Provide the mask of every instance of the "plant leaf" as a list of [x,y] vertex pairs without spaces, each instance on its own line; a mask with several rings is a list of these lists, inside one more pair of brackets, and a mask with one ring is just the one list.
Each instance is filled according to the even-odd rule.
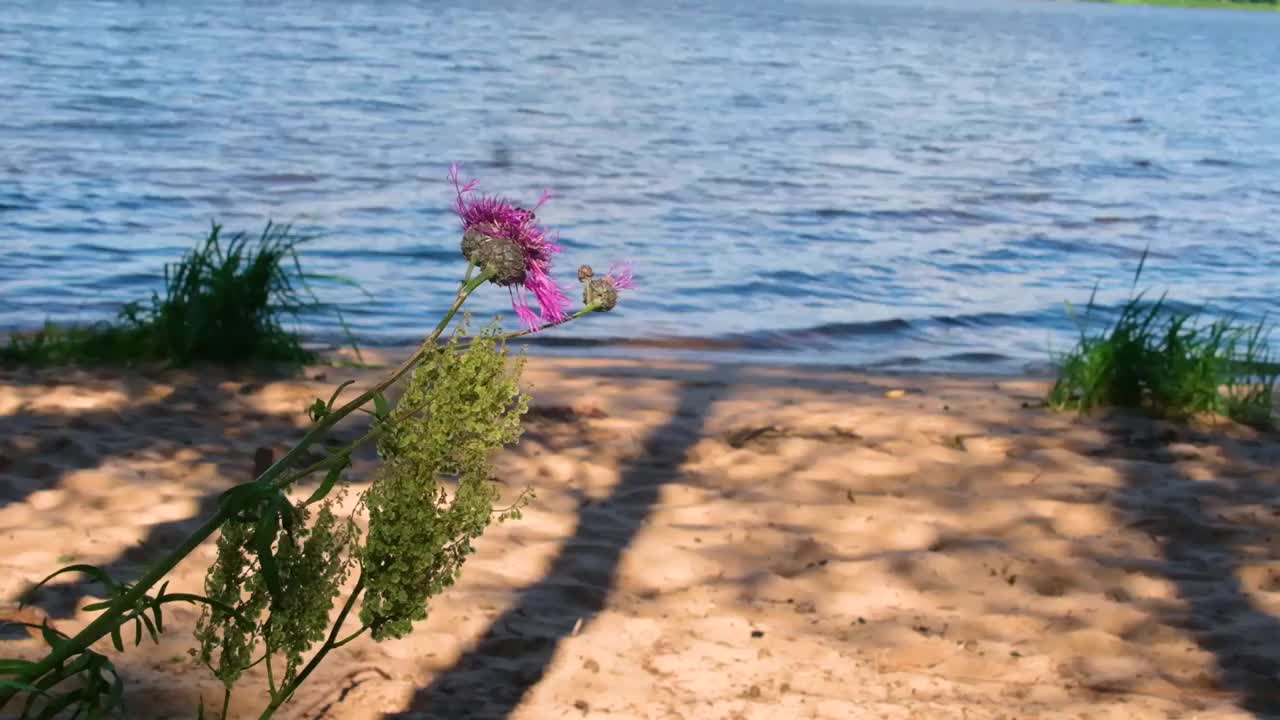
[[46,623],[39,626],[41,631],[42,636],[45,641],[50,647],[55,649],[59,647],[66,636],[61,634],[50,626]]
[[224,613],[234,618],[243,624],[249,624],[247,619],[236,609],[228,605],[203,596],[186,593],[172,593],[164,596],[164,602],[183,602],[200,603],[219,610]]
[[28,670],[38,664],[33,661],[18,659],[0,659],[0,674],[19,674]]
[[85,694],[85,689],[78,689],[57,697],[49,702],[40,714],[36,716],[37,720],[51,720],[68,707],[80,701]]
[[331,468],[322,482],[316,490],[304,503],[304,505],[310,505],[324,498],[332,489],[340,477],[342,470],[348,466],[347,461],[342,464]]
[[329,409],[321,399],[317,398],[307,409],[307,415],[313,422],[317,422],[330,413]]
[[277,509],[278,498],[272,498],[267,504],[266,508],[256,527],[251,544],[258,557],[260,565],[273,605],[278,601],[282,594],[282,586],[277,565],[271,548],[279,529]]
[[161,607],[165,598],[165,593],[170,581],[166,581],[161,586],[151,607],[154,615],[156,628],[158,632],[163,632],[163,620]]
[[275,486],[271,483],[264,483],[253,480],[233,487],[224,492],[220,497],[220,502],[224,504],[231,504],[234,508],[241,509],[254,504],[262,498],[267,496],[276,491]]
[[332,410],[340,393],[347,387],[355,382],[355,380],[347,380],[339,385],[332,394],[327,406],[327,409]]
[[77,572],[87,575],[102,583],[110,591],[114,591],[118,585],[100,568],[87,564],[74,564],[62,568],[49,575],[29,589],[26,594],[29,594],[37,590],[54,578],[64,573]]
[[[89,712],[87,716],[88,720],[97,720],[105,717],[113,710],[125,710],[123,681],[109,659],[101,656],[95,668],[96,674],[94,678],[98,691],[92,699]],[[105,674],[111,674],[110,682],[106,679]]]
[[47,691],[30,684],[12,680],[0,679],[0,687],[11,688],[21,692],[25,692],[37,695],[48,696]]
[[159,644],[159,634],[150,617],[143,610],[138,616],[146,626],[148,633],[155,644]]

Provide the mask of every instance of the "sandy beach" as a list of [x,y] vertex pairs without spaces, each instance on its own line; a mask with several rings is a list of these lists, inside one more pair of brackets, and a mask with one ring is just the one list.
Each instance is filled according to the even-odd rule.
[[[862,373],[758,366],[533,358],[524,377],[535,399],[523,441],[500,458],[505,497],[529,485],[538,493],[523,519],[495,527],[481,540],[459,584],[434,601],[429,619],[403,641],[356,641],[332,655],[279,717],[347,720],[499,718],[735,719],[836,718],[1254,718],[1280,711],[1280,440],[1230,423],[1167,424],[1114,413],[1082,419],[1043,408],[1045,380]],[[215,504],[219,492],[250,477],[259,447],[281,454],[305,425],[304,406],[350,378],[366,386],[378,371],[316,367],[293,379],[248,378],[209,372],[6,371],[0,374],[0,602],[12,605],[28,585],[70,561],[96,563],[127,579],[182,538]],[[188,655],[197,608],[170,606],[162,640],[112,655],[129,682],[130,718],[193,718],[200,695],[211,708],[221,703],[221,686]],[[88,624],[97,588],[67,576],[36,597],[33,609],[66,633]],[[171,591],[199,592],[214,547],[208,542],[173,573]],[[256,717],[264,677],[253,673],[240,684],[231,717]],[[11,627],[0,642],[0,656],[34,657],[41,645]],[[364,455],[351,476],[367,477],[374,458]],[[336,434],[348,441],[360,430],[354,423]]]

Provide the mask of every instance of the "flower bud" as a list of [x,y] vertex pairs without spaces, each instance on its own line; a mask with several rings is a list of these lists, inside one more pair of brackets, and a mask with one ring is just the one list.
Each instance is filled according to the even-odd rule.
[[580,282],[585,282],[592,278],[594,273],[590,265],[583,264],[578,268],[578,278]]
[[607,312],[616,307],[618,299],[618,292],[613,282],[607,277],[589,279],[584,290],[584,302],[590,305],[594,305],[594,310],[600,312]]

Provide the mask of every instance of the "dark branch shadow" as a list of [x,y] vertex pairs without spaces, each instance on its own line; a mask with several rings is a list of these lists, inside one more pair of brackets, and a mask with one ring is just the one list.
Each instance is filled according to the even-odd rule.
[[[1163,621],[1184,631],[1216,661],[1218,688],[1236,695],[1238,706],[1259,718],[1280,716],[1280,619],[1257,606],[1240,575],[1247,558],[1273,564],[1280,535],[1279,511],[1255,513],[1252,508],[1273,508],[1280,497],[1280,489],[1251,477],[1261,468],[1243,452],[1257,444],[1181,429],[1160,435],[1136,438],[1121,431],[1122,454],[1135,461],[1126,479],[1132,498],[1118,498],[1121,511],[1159,543],[1165,559],[1158,572],[1176,587],[1186,606],[1185,611],[1169,613]],[[1219,472],[1230,470],[1236,478],[1218,476],[1213,483],[1195,479],[1179,469],[1168,446],[1187,439],[1196,444],[1210,444],[1220,450],[1226,462]],[[1159,474],[1141,471],[1152,463],[1160,464]],[[1161,483],[1156,492],[1149,487],[1152,482]],[[1153,496],[1160,498],[1159,502],[1142,501]]]
[[[193,373],[162,373],[158,376],[112,371],[103,384],[84,371],[5,372],[0,386],[20,396],[32,395],[32,388],[48,388],[74,395],[88,391],[124,392],[123,401],[77,410],[38,402],[39,394],[0,417],[0,509],[23,501],[39,491],[59,489],[73,473],[153,455],[159,460],[185,451],[195,462],[213,464],[213,476],[202,479],[194,510],[184,517],[151,524],[142,539],[99,567],[116,580],[129,581],[141,574],[147,565],[177,545],[205,518],[216,510],[222,490],[252,477],[251,468],[265,460],[244,449],[247,444],[259,444],[260,451],[297,434],[301,406],[288,415],[260,412],[240,401],[262,387],[258,382],[294,379],[284,375],[254,375],[255,383],[242,384],[224,371],[212,370]],[[20,600],[43,610],[51,619],[71,618],[82,598],[100,596],[102,587],[70,573],[32,594],[30,581],[15,597],[0,598],[9,602]],[[130,493],[183,492],[188,489],[174,486],[173,477],[163,477],[155,488],[148,487],[146,472],[139,474],[141,482],[124,491]],[[193,441],[193,437],[211,437],[228,438],[215,446]],[[150,398],[158,383],[173,386],[170,394]],[[102,499],[91,497],[77,500],[92,505]],[[83,561],[64,557],[59,565]],[[219,388],[211,400],[210,387]]]
[[[492,622],[479,641],[450,668],[439,674],[429,686],[418,690],[405,712],[384,716],[388,718],[474,718],[506,718],[512,714],[529,691],[542,679],[561,641],[591,622],[604,609],[623,556],[658,503],[661,487],[672,479],[681,460],[697,440],[712,406],[712,398],[698,388],[731,384],[733,375],[723,369],[685,375],[672,418],[648,434],[644,446],[647,453],[622,471],[621,478],[605,499],[583,504],[573,536],[566,540],[543,579],[519,592],[510,608]],[[485,687],[486,695],[481,699],[463,688]]]
[[[1280,435],[1255,432],[1233,425],[1174,424],[1113,410],[1094,417],[1055,416],[1084,432],[1072,435],[1068,428],[1027,420],[1023,447],[1011,451],[1014,461],[1036,465],[1048,479],[1014,486],[998,481],[999,467],[989,474],[995,480],[950,497],[931,497],[928,488],[916,488],[911,496],[957,515],[983,513],[983,504],[995,501],[1026,509],[999,526],[941,536],[929,548],[878,554],[894,562],[894,570],[921,592],[943,596],[954,589],[931,570],[933,559],[945,556],[980,575],[983,547],[991,548],[993,586],[1003,579],[1010,587],[991,590],[982,612],[1015,616],[1046,632],[1079,630],[1114,636],[1115,644],[1081,651],[1059,649],[1055,661],[1065,656],[1063,683],[1072,682],[1078,692],[1097,692],[1112,697],[1147,695],[1177,703],[1190,713],[1209,702],[1234,705],[1259,719],[1280,717],[1280,619],[1274,612],[1280,584]],[[1050,511],[1034,509],[1037,503],[1108,507],[1114,525],[1064,533]],[[1037,595],[1053,601],[1072,594],[1088,607],[1117,611],[1106,621],[1107,613],[1064,615],[1047,602],[1044,610],[1034,607]],[[1074,665],[1110,657],[1141,661],[1140,669],[1109,674]],[[1086,466],[1114,470],[1115,483],[1079,475]],[[1071,547],[1051,555],[1040,551],[1026,537]],[[1039,436],[1050,441],[1056,455],[1031,456]],[[988,426],[992,436],[1018,437],[1015,424]],[[1147,578],[1166,581],[1170,591],[1153,589]],[[1031,653],[1045,652],[1033,641],[1025,643]],[[1186,652],[1193,649],[1204,651],[1203,659]]]

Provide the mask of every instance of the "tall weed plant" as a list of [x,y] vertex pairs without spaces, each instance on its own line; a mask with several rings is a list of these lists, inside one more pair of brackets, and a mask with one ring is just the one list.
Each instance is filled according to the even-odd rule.
[[[454,584],[476,541],[492,522],[517,517],[531,496],[528,490],[501,508],[492,474],[494,453],[518,440],[529,400],[518,385],[522,361],[508,356],[505,341],[613,309],[635,280],[625,263],[597,276],[586,264],[578,268],[583,301],[572,301],[552,278],[552,258],[558,252],[531,212],[498,197],[472,195],[475,182],[461,183],[452,169],[465,270],[449,309],[406,362],[344,402],[349,383],[304,408],[312,424],[291,449],[252,480],[229,489],[201,525],[137,579],[114,577],[98,566],[79,563],[56,570],[34,587],[65,574],[79,574],[102,586],[105,600],[85,607],[96,616],[73,636],[45,624],[29,626],[48,646],[42,657],[0,659],[0,712],[13,711],[21,718],[133,716],[114,660],[93,645],[108,637],[117,654],[165,631],[164,609],[175,602],[199,605],[194,654],[224,686],[221,704],[192,708],[195,717],[226,718],[232,693],[247,672],[266,676],[260,718],[271,718],[334,649],[365,638],[375,642],[406,636],[428,613],[431,599]],[[281,235],[266,234],[252,250],[239,239],[221,245],[217,230],[169,275],[166,293],[139,322],[156,351],[177,361],[244,356],[297,359],[301,353],[269,319],[272,309],[297,308],[297,295],[280,269],[294,246]],[[471,295],[487,284],[506,289],[524,328],[503,334],[495,323],[473,337],[455,318]],[[177,564],[216,535],[216,552],[200,592],[172,591],[166,578]],[[353,503],[346,503],[352,454],[367,443],[376,445],[380,462]],[[359,410],[373,416],[372,427],[352,443],[334,446],[324,442],[338,425]],[[319,478],[313,493],[289,494],[300,480]],[[394,405],[385,396],[389,388],[405,379],[408,386]]]

